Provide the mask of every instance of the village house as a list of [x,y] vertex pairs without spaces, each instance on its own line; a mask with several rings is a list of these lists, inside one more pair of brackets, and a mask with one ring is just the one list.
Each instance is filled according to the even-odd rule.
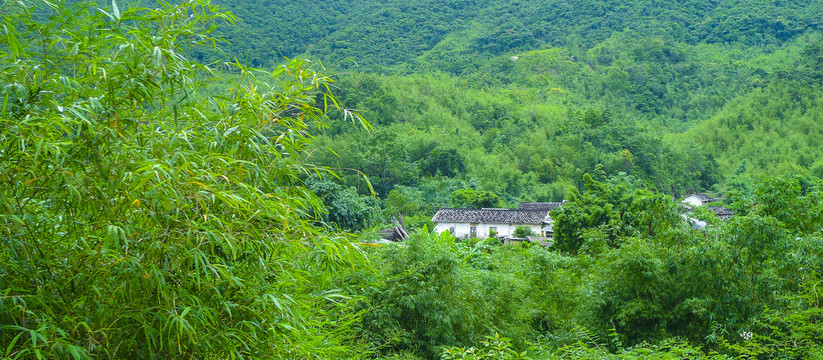
[[512,238],[517,227],[522,226],[528,226],[534,234],[539,234],[541,238],[551,238],[553,234],[552,229],[553,221],[548,213],[553,209],[563,204],[555,201],[554,203],[521,203],[519,209],[499,209],[495,208],[473,209],[455,209],[445,208],[438,211],[431,220],[435,223],[435,231],[439,233],[448,231],[458,238],[484,238],[493,234],[499,238]]
[[[710,203],[723,200],[720,198],[715,198],[703,193],[698,193],[694,194],[691,194],[685,197],[681,202],[688,213],[693,213],[693,207],[699,207],[704,206]],[[707,208],[714,212],[717,218],[723,221],[727,221],[735,213],[731,210],[722,206],[711,206]],[[683,217],[692,224],[693,228],[701,229],[708,225],[706,222],[695,219],[685,213]]]

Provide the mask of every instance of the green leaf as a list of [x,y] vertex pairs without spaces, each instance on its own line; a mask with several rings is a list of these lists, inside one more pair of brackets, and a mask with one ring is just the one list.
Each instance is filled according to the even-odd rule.
[[121,18],[121,14],[117,4],[116,1],[117,0],[112,0],[112,5],[114,18],[119,22]]

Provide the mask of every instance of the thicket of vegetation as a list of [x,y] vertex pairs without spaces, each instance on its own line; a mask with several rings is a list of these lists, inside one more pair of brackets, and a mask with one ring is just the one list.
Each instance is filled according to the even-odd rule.
[[[820,285],[823,262],[823,164],[819,144],[821,57],[820,1],[649,2],[585,1],[530,3],[502,1],[367,1],[225,2],[243,21],[204,0],[180,4],[9,1],[2,4],[0,61],[0,357],[15,359],[68,358],[318,358],[469,359],[814,358],[823,356]],[[431,232],[430,216],[440,207],[503,207],[522,201],[555,201],[570,200],[554,212],[556,237],[553,247],[501,245],[495,238],[463,241]],[[671,197],[706,189],[723,191],[736,215],[726,223],[699,208],[694,215],[710,226],[693,230]],[[412,238],[401,244],[372,245],[373,229],[403,213]],[[334,64],[330,71],[308,60],[280,61],[280,56],[297,54]]]
[[[379,248],[368,253],[380,273],[367,273],[361,281],[367,283],[362,333],[381,354],[411,352],[427,358],[512,359],[571,359],[713,358],[807,359],[822,354],[820,324],[820,271],[823,260],[820,235],[823,212],[820,202],[822,181],[807,177],[783,177],[761,183],[750,197],[735,198],[738,215],[725,223],[709,215],[710,227],[696,231],[680,218],[671,200],[655,204],[661,196],[649,193],[629,178],[613,178],[606,182],[588,181],[585,191],[555,212],[559,234],[583,234],[582,244],[563,236],[556,238],[561,248],[576,248],[575,255],[547,250],[539,246],[503,245],[496,241],[457,242],[449,235],[420,234],[402,245]],[[605,220],[597,224],[569,216],[571,212]],[[619,215],[601,213],[610,208]]]
[[346,238],[323,231],[312,223],[323,208],[321,199],[304,185],[307,174],[330,175],[306,160],[313,147],[310,133],[323,125],[325,107],[337,104],[327,89],[332,80],[318,73],[307,62],[295,61],[270,71],[257,71],[227,63],[238,75],[227,97],[205,97],[198,91],[216,75],[212,69],[186,59],[184,48],[212,43],[208,30],[213,23],[234,21],[233,16],[219,11],[204,0],[156,9],[119,8],[116,3],[105,7],[65,7],[46,2],[4,2],[0,84],[2,103],[0,129],[0,219],[2,238],[0,271],[0,357],[14,359],[69,358],[347,358],[357,356],[353,347],[354,324],[361,315],[353,310],[350,296],[334,285],[339,271],[369,263]]

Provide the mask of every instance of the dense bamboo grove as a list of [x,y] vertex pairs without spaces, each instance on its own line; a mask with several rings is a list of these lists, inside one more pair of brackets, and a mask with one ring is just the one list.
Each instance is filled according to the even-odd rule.
[[211,24],[236,20],[204,0],[156,9],[120,9],[116,3],[103,7],[64,7],[45,2],[5,2],[2,86],[3,108],[0,128],[2,183],[0,201],[3,247],[0,257],[0,341],[4,358],[256,358],[343,357],[355,350],[337,346],[359,314],[347,310],[351,298],[332,284],[338,271],[367,261],[345,238],[324,233],[309,222],[322,207],[320,199],[303,185],[307,173],[330,174],[305,160],[312,146],[310,133],[323,125],[325,107],[338,105],[327,90],[332,80],[316,72],[307,62],[295,61],[271,71],[252,70],[238,64],[224,64],[241,74],[224,97],[200,97],[198,91],[215,76],[212,68],[187,60],[184,48],[211,44]]

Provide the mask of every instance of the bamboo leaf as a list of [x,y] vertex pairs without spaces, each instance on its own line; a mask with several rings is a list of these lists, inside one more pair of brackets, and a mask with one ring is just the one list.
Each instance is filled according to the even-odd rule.
[[116,1],[117,0],[112,0],[112,3],[113,15],[117,22],[119,22],[121,18],[121,14],[117,4]]
[[116,19],[113,15],[106,11],[102,9],[98,8],[97,10],[101,12],[107,16],[108,18],[114,22],[117,22],[117,17]]

